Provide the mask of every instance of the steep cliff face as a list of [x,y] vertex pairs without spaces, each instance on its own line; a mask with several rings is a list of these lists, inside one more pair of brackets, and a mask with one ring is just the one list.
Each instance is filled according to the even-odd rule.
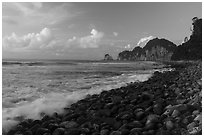
[[174,60],[195,60],[202,59],[202,19],[199,19],[195,17],[194,19],[193,17],[193,21],[192,25],[193,25],[192,33],[189,40],[185,42],[178,46],[171,59]]
[[124,51],[118,54],[118,60],[149,60],[153,61],[158,60],[170,60],[173,53],[176,47],[177,46],[173,43],[165,39],[160,39],[157,38],[150,40],[145,46],[144,48],[139,47],[135,47],[132,51]]

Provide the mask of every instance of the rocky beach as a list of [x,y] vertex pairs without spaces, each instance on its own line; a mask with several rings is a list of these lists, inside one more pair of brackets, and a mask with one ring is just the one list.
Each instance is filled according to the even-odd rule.
[[71,105],[64,108],[64,113],[61,114],[57,112],[51,115],[42,114],[42,120],[37,120],[27,119],[22,121],[8,132],[3,134],[16,135],[94,135],[168,135],[202,135],[202,61],[195,61],[193,62],[167,62],[168,66],[175,69],[172,71],[168,71],[163,73],[157,72],[148,80],[144,82],[137,82],[128,84],[128,86],[101,92],[100,94],[90,95],[83,99]]

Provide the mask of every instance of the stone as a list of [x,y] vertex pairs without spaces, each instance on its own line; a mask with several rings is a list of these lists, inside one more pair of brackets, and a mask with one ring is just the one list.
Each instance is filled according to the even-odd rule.
[[146,130],[156,129],[157,127],[156,128],[156,123],[150,122],[151,123],[146,123],[145,127],[145,131]]
[[176,108],[172,113],[172,117],[174,117],[174,118],[179,116],[180,114],[180,113]]
[[40,126],[41,125],[37,124],[30,128],[30,130],[31,130],[34,135],[39,127],[40,129]]
[[109,135],[121,135],[122,134],[121,131],[114,131]]
[[48,130],[49,128],[52,132],[53,131],[60,126],[56,123],[50,123],[48,126]]
[[137,120],[140,120],[144,118],[145,117],[145,113],[142,111],[136,112],[138,111],[134,112]]
[[199,110],[195,110],[191,113],[194,115],[197,115],[201,112]]
[[137,135],[142,133],[142,128],[134,128],[130,130],[130,134],[133,135]]
[[107,129],[104,129],[100,131],[100,135],[107,135],[111,132]]
[[127,124],[127,127],[132,128],[130,129],[135,128],[142,128],[143,126],[143,124],[139,121],[134,121],[132,122]]
[[112,102],[112,103],[117,104],[121,102],[123,98],[120,96],[114,96],[111,98]]
[[38,128],[36,132],[36,135],[42,135],[46,133],[50,133],[50,130],[46,128]]
[[191,131],[196,125],[196,123],[195,122],[191,122],[191,123],[187,125],[187,129]]
[[32,135],[32,131],[28,130],[25,132],[24,131],[24,135]]
[[86,135],[87,134],[91,133],[89,132],[91,131],[87,128],[81,128],[81,133]]
[[52,134],[53,135],[64,135],[65,129],[63,128],[57,128],[57,130],[56,128]]
[[199,123],[202,123],[202,114],[197,115],[194,119],[194,121],[199,121]]
[[153,112],[156,114],[161,115],[163,113],[163,109],[162,104],[155,104],[153,107]]
[[170,121],[166,121],[165,125],[166,125],[167,130],[172,130],[174,127],[174,123],[173,122],[169,120]]
[[59,126],[61,127],[70,128],[74,128],[78,127],[78,124],[76,122],[72,121],[64,121],[66,122],[62,122]]
[[66,130],[64,134],[67,135],[80,135],[81,133],[81,129],[73,128],[69,128],[71,129]]
[[151,114],[147,116],[147,119],[146,124],[151,123],[155,123],[159,122],[159,120],[160,116],[155,114]]
[[122,135],[129,135],[130,132],[129,129],[122,129],[120,130]]

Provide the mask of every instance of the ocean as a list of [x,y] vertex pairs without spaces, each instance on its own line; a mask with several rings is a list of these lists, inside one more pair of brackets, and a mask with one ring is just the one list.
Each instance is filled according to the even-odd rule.
[[51,114],[54,112],[63,113],[63,108],[85,97],[89,94],[98,94],[104,90],[109,90],[114,88],[118,88],[126,85],[132,82],[139,82],[148,80],[152,75],[156,71],[163,71],[164,65],[149,61],[127,62],[120,62],[112,61],[114,62],[96,61],[85,61],[63,60],[3,60],[2,63],[2,111],[3,131],[9,130],[9,128],[16,124],[21,120],[25,118],[40,119],[42,113]]

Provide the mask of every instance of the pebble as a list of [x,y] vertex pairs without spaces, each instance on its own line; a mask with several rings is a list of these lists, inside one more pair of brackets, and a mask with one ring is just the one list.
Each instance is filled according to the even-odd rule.
[[173,116],[174,118],[179,116],[180,114],[180,112],[176,109],[175,109],[172,114],[172,118]]
[[100,131],[100,135],[108,135],[110,131],[108,129],[104,129]]
[[63,128],[57,128],[57,130],[56,128],[52,134],[53,135],[64,135],[65,129]]
[[78,124],[76,122],[72,121],[64,121],[66,122],[62,122],[59,126],[61,127],[70,128],[74,128],[78,127]]
[[171,121],[166,121],[165,125],[166,125],[167,130],[172,130],[174,127],[174,123]]
[[188,130],[192,130],[196,125],[196,124],[197,123],[193,122],[189,124],[188,123],[187,128]]
[[121,131],[114,131],[109,135],[122,135]]
[[199,121],[199,123],[202,123],[202,114],[200,114],[196,116],[194,120],[195,121]]

